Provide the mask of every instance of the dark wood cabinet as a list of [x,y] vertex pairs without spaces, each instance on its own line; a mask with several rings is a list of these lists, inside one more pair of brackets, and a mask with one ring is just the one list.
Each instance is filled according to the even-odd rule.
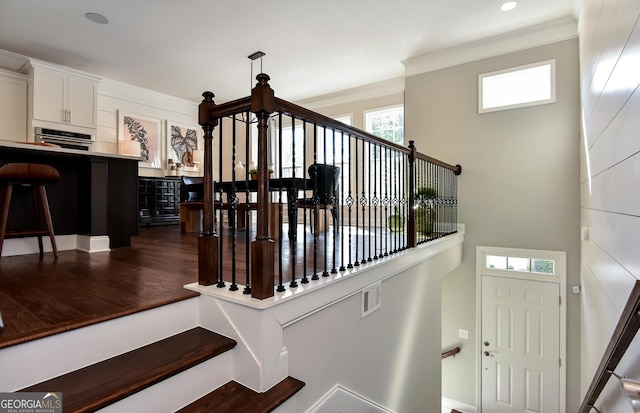
[[139,225],[156,225],[179,224],[179,211],[180,189],[181,181],[180,177],[139,177],[138,182],[139,208]]
[[[138,179],[138,159],[117,154],[105,154],[61,148],[53,148],[17,142],[0,142],[0,165],[15,162],[47,164],[56,168],[60,174],[60,181],[46,186],[55,235],[109,236],[109,248],[130,246],[131,236],[138,234],[136,191],[136,183]],[[9,214],[9,227],[14,228],[22,228],[32,225],[33,216],[28,191],[18,191]]]

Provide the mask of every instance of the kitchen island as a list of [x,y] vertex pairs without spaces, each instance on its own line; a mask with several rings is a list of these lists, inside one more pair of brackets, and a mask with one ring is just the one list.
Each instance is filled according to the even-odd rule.
[[[131,242],[130,236],[138,234],[138,207],[137,203],[138,157],[125,155],[99,153],[72,149],[49,147],[26,143],[7,141],[0,141],[0,166],[9,163],[38,163],[50,165],[59,171],[61,178],[58,183],[46,186],[54,229],[56,236],[69,235],[78,235],[79,249],[90,251],[97,248],[91,246],[93,240],[100,240],[103,245],[97,249],[105,250],[108,238],[108,249],[129,246]],[[8,229],[26,228],[33,225],[33,211],[31,201],[26,188],[14,191],[8,222]]]

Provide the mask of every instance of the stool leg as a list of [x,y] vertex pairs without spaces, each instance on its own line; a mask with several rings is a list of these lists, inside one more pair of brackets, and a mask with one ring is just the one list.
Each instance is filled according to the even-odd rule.
[[0,213],[0,256],[1,256],[6,230],[7,223],[10,204],[12,193],[12,187],[11,183],[6,185],[2,185],[0,189],[1,200],[2,204],[2,209]]
[[[41,229],[40,212],[40,206],[39,191],[37,186],[33,185],[31,186],[32,194],[32,200],[33,210],[35,225],[35,229],[39,230]],[[40,255],[43,255],[43,248],[42,235],[38,234],[37,237]]]
[[53,228],[46,191],[44,185],[38,185],[38,191],[39,189],[40,196],[42,203],[42,207],[44,214],[47,227],[50,238],[53,251],[55,258],[56,256],[57,259],[58,255]]

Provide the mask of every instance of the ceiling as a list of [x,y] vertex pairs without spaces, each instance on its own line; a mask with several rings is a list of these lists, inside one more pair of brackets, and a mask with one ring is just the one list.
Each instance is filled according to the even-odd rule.
[[[262,70],[270,75],[272,87],[280,98],[296,101],[403,76],[405,60],[488,37],[573,15],[575,0],[520,0],[514,10],[504,12],[499,9],[503,0],[234,0],[28,0],[1,0],[0,5],[0,49],[77,69],[93,74],[199,102],[203,91],[210,90],[216,94],[216,102],[220,103],[248,95],[253,83],[250,54],[261,50],[267,55],[253,62],[253,77]],[[109,20],[109,24],[97,24],[84,17],[87,12],[101,13]]]

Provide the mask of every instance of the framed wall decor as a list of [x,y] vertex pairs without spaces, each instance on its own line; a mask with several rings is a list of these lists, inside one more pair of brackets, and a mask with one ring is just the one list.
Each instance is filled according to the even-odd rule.
[[156,118],[149,117],[118,111],[118,143],[119,147],[124,146],[123,141],[132,141],[140,143],[140,167],[153,168],[158,169],[162,167],[161,156],[161,120]]
[[201,128],[196,126],[180,124],[172,121],[167,121],[167,160],[171,159],[175,163],[181,163],[187,171],[198,171],[198,162],[200,162],[197,154],[203,150],[203,132]]

